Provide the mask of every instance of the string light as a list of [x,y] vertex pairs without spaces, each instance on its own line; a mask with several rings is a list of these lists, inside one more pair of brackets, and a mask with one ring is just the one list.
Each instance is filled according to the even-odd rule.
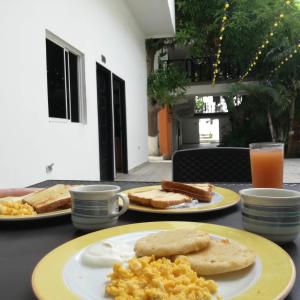
[[226,1],[225,0],[224,9],[224,14],[222,18],[222,22],[220,30],[220,34],[218,40],[217,50],[216,52],[215,61],[213,65],[213,74],[212,85],[215,85],[216,79],[219,72],[219,67],[221,63],[221,55],[222,51],[221,49],[223,38],[223,34],[225,30],[225,26],[228,19],[227,12],[227,11],[230,6],[228,2]]
[[[270,31],[267,35],[267,36],[258,48],[258,49],[255,54],[246,71],[242,76],[241,74],[239,81],[241,81],[245,79],[253,69],[256,65],[260,57],[267,46],[270,42],[270,39],[272,39],[279,25],[282,21],[285,16],[283,13],[280,13],[275,22],[274,22]],[[286,2],[285,0],[285,5],[289,6],[290,5],[292,1],[287,0]]]
[[282,68],[283,65],[287,63],[290,59],[292,59],[295,55],[296,54],[300,52],[300,43],[298,43],[290,53],[285,56],[273,70],[271,70],[269,77],[270,78],[278,71]]

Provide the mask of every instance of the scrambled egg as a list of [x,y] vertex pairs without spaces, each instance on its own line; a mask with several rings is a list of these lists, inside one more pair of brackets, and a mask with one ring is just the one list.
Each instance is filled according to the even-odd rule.
[[111,280],[106,287],[106,293],[110,296],[115,297],[116,300],[207,300],[211,299],[211,295],[217,291],[217,284],[212,280],[206,280],[201,277],[197,277],[197,274],[191,268],[188,259],[184,257],[177,258],[174,262],[166,258],[162,258],[155,260],[154,256],[150,257],[145,257],[139,258],[132,258],[128,263],[128,268],[116,263],[113,268],[113,273],[109,275]]
[[20,202],[12,202],[14,201],[9,202],[3,201],[4,202],[0,202],[0,215],[13,216],[35,215],[36,215],[36,213],[33,208],[33,207],[26,203],[24,204]]

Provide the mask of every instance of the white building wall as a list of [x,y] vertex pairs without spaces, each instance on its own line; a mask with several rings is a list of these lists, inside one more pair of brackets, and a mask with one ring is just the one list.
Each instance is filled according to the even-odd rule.
[[[148,156],[147,141],[146,65],[145,58],[144,37],[124,0],[109,1],[105,0],[11,0],[0,2],[0,35],[1,39],[0,60],[0,187],[18,187],[30,185],[48,179],[91,180],[100,180],[99,161],[96,74],[96,62],[101,62],[101,54],[106,56],[107,61],[104,66],[126,81],[128,164],[129,170],[146,161]],[[85,66],[87,117],[87,124],[50,122],[48,116],[45,30],[50,31],[80,51],[85,55]],[[54,163],[53,172],[46,175],[46,165]]]

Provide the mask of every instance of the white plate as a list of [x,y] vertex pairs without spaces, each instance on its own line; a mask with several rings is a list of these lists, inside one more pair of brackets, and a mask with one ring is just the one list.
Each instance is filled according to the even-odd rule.
[[[94,268],[84,265],[81,260],[82,254],[86,248],[85,248],[79,252],[68,260],[63,271],[63,279],[67,287],[82,299],[89,300],[97,300],[112,299],[108,297],[105,297],[104,293],[107,275],[112,273],[112,268]],[[260,275],[262,270],[262,265],[258,257],[254,266],[253,266],[241,271],[230,273],[232,274],[205,277],[216,281],[218,285],[218,292],[222,297],[224,299],[229,299],[240,294],[256,282]],[[137,239],[158,231],[143,231],[145,232],[140,232],[125,234],[105,240],[116,243],[120,246],[126,244],[131,246],[132,250]],[[216,235],[210,235],[216,239],[225,238]]]
[[68,242],[55,249],[43,258],[36,267],[32,276],[32,284],[34,292],[39,299],[49,300],[56,299],[79,299],[94,300],[113,299],[105,297],[105,284],[108,274],[112,272],[112,268],[101,269],[91,268],[82,264],[81,259],[82,252],[89,246],[100,241],[107,240],[121,244],[127,243],[133,247],[135,241],[146,234],[162,230],[182,228],[196,228],[210,233],[213,238],[227,238],[243,244],[253,250],[257,255],[257,259],[254,265],[240,271],[216,276],[205,276],[206,279],[214,279],[219,287],[218,293],[223,299],[248,300],[284,299],[292,288],[295,280],[295,267],[290,257],[282,248],[268,240],[251,233],[233,228],[204,223],[180,222],[148,222],[119,226],[97,231],[83,236]]
[[[228,189],[223,188],[215,186],[213,188],[213,196],[211,202],[199,202],[198,200],[194,200],[190,203],[185,203],[178,205],[171,206],[167,208],[163,209],[156,208],[139,205],[133,202],[130,202],[129,207],[130,210],[153,213],[168,214],[182,214],[201,213],[218,210],[224,209],[232,206],[236,204],[240,201],[240,196],[235,192]],[[160,185],[155,186],[145,186],[123,191],[121,192],[127,194],[129,193],[135,193],[148,191],[157,189],[161,189]]]
[[[0,221],[28,221],[42,219],[57,217],[59,216],[71,214],[71,210],[69,207],[68,209],[64,209],[58,210],[51,212],[45,213],[41,213],[34,215],[15,216],[1,215],[0,216]],[[0,199],[0,203],[2,201],[19,201],[18,198],[19,197],[12,197],[8,198],[9,197]]]

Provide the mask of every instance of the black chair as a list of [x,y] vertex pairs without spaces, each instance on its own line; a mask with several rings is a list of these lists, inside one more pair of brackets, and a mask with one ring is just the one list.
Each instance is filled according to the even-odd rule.
[[173,180],[181,182],[251,182],[251,176],[250,155],[249,148],[225,147],[220,147],[218,148],[209,148],[191,149],[175,151],[172,158],[173,164]]

